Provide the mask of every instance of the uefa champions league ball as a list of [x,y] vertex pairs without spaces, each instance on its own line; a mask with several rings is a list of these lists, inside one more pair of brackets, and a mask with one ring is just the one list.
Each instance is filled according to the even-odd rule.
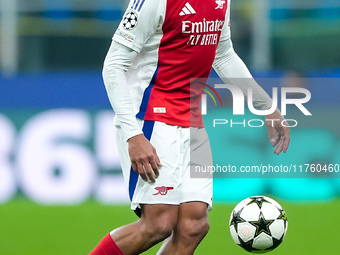
[[270,251],[274,249],[280,245],[286,235],[288,225],[287,216],[285,212],[278,202],[272,199],[264,196],[254,196],[245,199],[238,204],[234,209],[231,214],[229,222],[231,236],[235,242],[237,244],[248,252],[258,253],[262,253]]

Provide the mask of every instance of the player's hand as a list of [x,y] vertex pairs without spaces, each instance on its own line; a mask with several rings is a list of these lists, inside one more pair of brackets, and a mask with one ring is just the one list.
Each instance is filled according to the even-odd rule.
[[288,149],[290,141],[290,131],[289,127],[283,126],[281,122],[285,123],[285,118],[283,117],[278,109],[277,109],[271,114],[266,116],[266,123],[269,133],[270,142],[272,143],[273,147],[275,147],[274,152],[275,154],[279,155],[282,151],[286,153]]
[[155,149],[151,144],[145,137],[143,134],[141,134],[128,139],[129,149],[129,153],[132,165],[135,172],[139,174],[144,181],[150,180],[153,184],[159,175],[159,168],[161,164]]

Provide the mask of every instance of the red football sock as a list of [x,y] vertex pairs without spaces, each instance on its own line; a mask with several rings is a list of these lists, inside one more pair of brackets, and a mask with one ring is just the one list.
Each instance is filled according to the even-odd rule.
[[122,252],[113,240],[110,235],[110,233],[103,238],[95,248],[89,255],[124,255]]

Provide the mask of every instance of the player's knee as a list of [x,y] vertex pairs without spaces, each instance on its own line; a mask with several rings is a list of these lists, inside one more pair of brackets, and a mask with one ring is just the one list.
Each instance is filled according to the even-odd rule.
[[181,231],[180,235],[185,238],[191,239],[196,238],[202,239],[208,232],[210,228],[210,225],[208,219],[204,218],[205,219],[197,220],[189,220],[185,223],[183,227],[181,227]]
[[200,220],[197,224],[196,222],[195,226],[192,231],[191,235],[196,236],[204,237],[208,232],[210,228],[210,225],[208,219],[202,219],[204,220]]
[[155,243],[162,241],[171,235],[177,223],[178,208],[174,206],[166,205],[149,205],[151,206],[144,205],[144,212],[140,220],[140,224],[142,224],[142,228],[143,234],[149,238],[150,242]]
[[152,239],[154,242],[158,242],[163,240],[170,236],[171,235],[174,228],[174,225],[168,222],[164,222],[158,221],[160,222],[155,222],[145,227],[145,235],[146,233],[149,237],[151,241]]

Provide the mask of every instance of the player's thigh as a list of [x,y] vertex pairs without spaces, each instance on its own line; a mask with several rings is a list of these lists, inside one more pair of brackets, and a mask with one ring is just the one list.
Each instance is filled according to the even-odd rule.
[[170,235],[173,230],[176,227],[179,213],[179,205],[155,204],[142,204],[141,207],[142,211],[140,220],[146,229],[156,233],[161,233],[168,232]]
[[196,201],[194,201],[190,202],[180,203],[178,214],[179,220],[189,219],[194,220],[208,219],[208,204],[204,202]]

